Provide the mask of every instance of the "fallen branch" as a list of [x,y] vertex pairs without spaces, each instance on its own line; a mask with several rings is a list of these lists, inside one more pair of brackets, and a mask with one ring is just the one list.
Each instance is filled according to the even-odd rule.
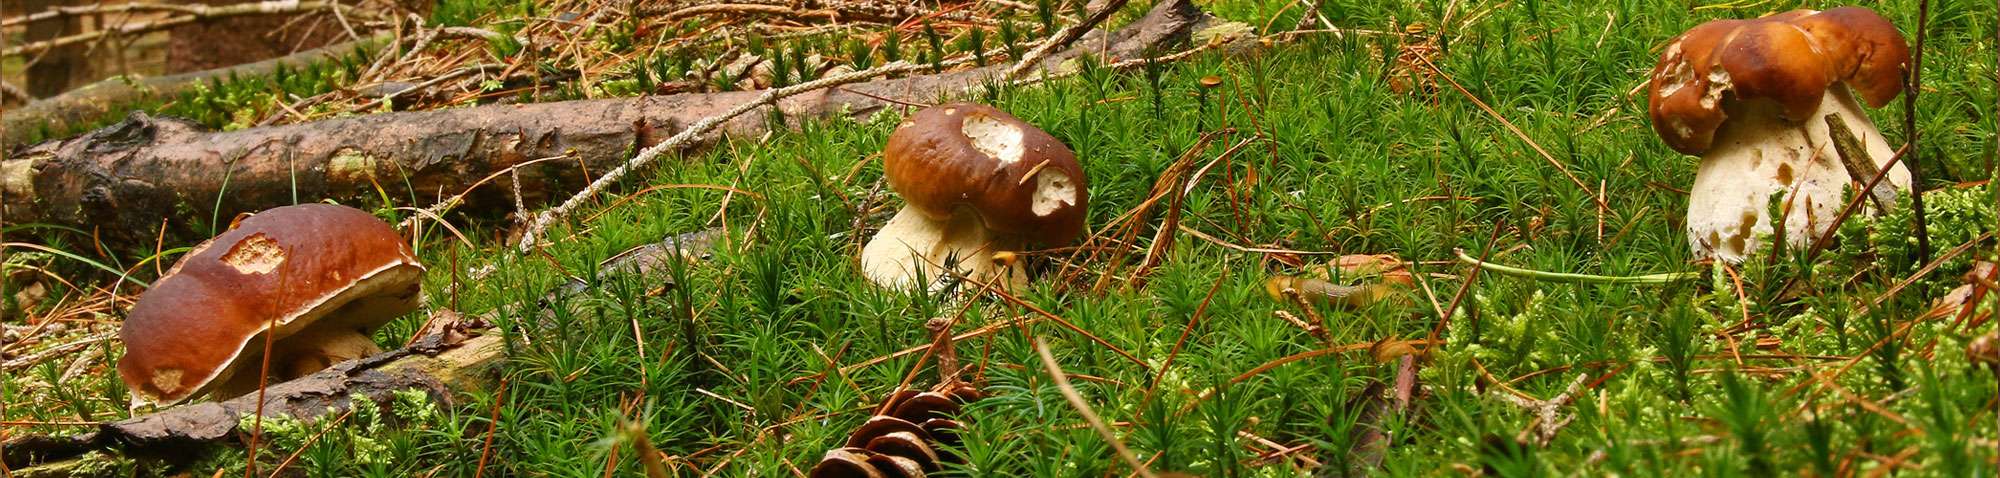
[[790,20],[835,23],[862,21],[889,24],[900,24],[919,17],[958,22],[991,23],[992,19],[957,11],[942,12],[917,3],[897,4],[901,2],[829,2],[816,8],[802,7],[798,2],[761,0],[680,6],[675,4],[642,6],[637,9],[634,16],[675,20],[699,16],[726,16],[753,15],[782,17]]
[[792,96],[842,85],[856,83],[883,76],[920,71],[927,66],[898,61],[881,67],[838,75],[792,86],[768,90],[753,100],[741,103],[724,112],[697,120],[670,138],[648,147],[630,160],[607,172],[561,204],[537,214],[525,230],[519,245],[521,250],[525,251],[537,246],[544,230],[555,221],[566,216],[590,198],[620,181],[630,172],[647,166],[665,152],[680,149],[698,138],[751,111],[767,107]]
[[[1044,58],[1059,48],[1066,48],[1100,23],[1108,19],[1110,15],[1122,7],[1128,0],[1108,0],[1082,22],[1068,26],[1056,33],[1050,41],[1043,43],[1027,53],[1012,66],[1008,68],[1001,80],[1015,80],[1030,69],[1037,67]],[[1167,5],[1175,2],[1168,1],[1161,4]]]
[[[759,137],[771,128],[770,115],[793,119],[866,114],[898,105],[880,98],[937,98],[996,77],[1003,66],[853,84],[832,90],[786,90],[797,97],[778,99],[773,90],[487,106],[433,111],[388,113],[228,132],[206,132],[188,123],[136,114],[121,123],[76,138],[37,145],[0,162],[0,207],[8,224],[43,222],[95,228],[107,244],[153,245],[164,217],[170,224],[169,236],[198,238],[208,232],[196,223],[301,201],[409,198],[420,208],[463,190],[474,180],[536,158],[565,157],[519,171],[525,200],[541,202],[581,188],[586,172],[601,173],[622,165],[629,152],[661,144],[672,130],[684,141],[658,151],[681,151],[711,143],[718,137]],[[1129,59],[1185,39],[1210,18],[1186,0],[1167,0],[1121,31],[1093,33],[1104,41],[1051,56],[1039,66],[1051,70],[1080,54]],[[467,195],[464,209],[504,211],[512,208],[511,178],[492,190]],[[740,115],[709,123],[700,122],[755,102],[771,97],[769,104],[742,109]],[[716,134],[705,134],[694,126],[712,125]]]
[[[67,17],[92,17],[116,14],[128,14],[138,12],[162,12],[188,14],[198,14],[204,10],[228,9],[236,6],[222,6],[199,4],[168,4],[144,2],[113,4],[58,5],[39,12],[0,19],[0,28],[12,28],[27,24]],[[259,3],[279,3],[277,2],[258,2],[244,5],[255,5]]]
[[9,100],[9,99],[23,103],[31,102],[34,98],[18,87],[10,83],[4,81],[0,81],[0,101]]

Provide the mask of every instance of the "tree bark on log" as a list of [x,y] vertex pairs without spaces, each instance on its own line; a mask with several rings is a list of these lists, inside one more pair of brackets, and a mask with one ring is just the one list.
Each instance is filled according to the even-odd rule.
[[[164,219],[170,236],[191,237],[206,230],[195,223],[302,201],[374,198],[382,191],[398,201],[413,197],[419,207],[459,193],[482,178],[546,158],[517,170],[523,199],[534,205],[581,188],[588,173],[619,166],[631,153],[662,140],[692,122],[758,98],[761,90],[477,107],[434,111],[390,113],[229,132],[207,132],[189,123],[135,113],[121,123],[74,138],[39,144],[0,162],[0,214],[7,224],[42,222],[95,228],[106,243],[152,245]],[[719,137],[756,137],[770,130],[773,116],[787,120],[870,113],[897,104],[882,98],[927,101],[953,96],[998,77],[1006,67],[1001,65],[963,71],[876,81],[795,96],[724,125]],[[1054,71],[1081,54],[1131,59],[1184,41],[1210,18],[1186,0],[1165,0],[1140,19],[1117,31],[1098,30],[1084,37],[1072,48],[1041,62],[1040,71]],[[510,174],[465,197],[464,211],[504,210],[514,206]]]
[[387,36],[377,36],[359,41],[342,43],[257,62],[199,71],[135,79],[121,77],[106,79],[51,97],[39,99],[0,114],[0,149],[10,149],[17,145],[38,139],[43,131],[68,131],[99,121],[115,112],[149,99],[170,98],[208,80],[231,76],[258,76],[271,74],[280,63],[296,67],[329,59],[361,49],[371,48],[386,40]]

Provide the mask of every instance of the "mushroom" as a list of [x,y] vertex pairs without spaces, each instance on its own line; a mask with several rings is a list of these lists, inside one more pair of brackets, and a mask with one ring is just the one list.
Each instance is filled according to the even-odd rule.
[[916,112],[890,135],[883,155],[888,184],[908,202],[863,249],[860,260],[865,275],[878,285],[898,289],[920,287],[939,288],[950,281],[933,281],[940,276],[952,276],[938,267],[951,267],[974,281],[1022,285],[1028,280],[1020,263],[1011,259],[1011,252],[1030,246],[1060,245],[1075,239],[1083,230],[1088,203],[1086,178],[1072,151],[1053,136],[991,106],[960,103],[935,106]]
[[267,332],[272,334],[270,374],[284,380],[307,375],[339,362],[381,352],[368,335],[378,326],[416,308],[424,269],[401,236],[387,224],[368,213],[348,207],[323,204],[306,204],[269,209],[243,220],[232,229],[195,247],[135,302],[119,332],[128,350],[119,363],[119,374],[132,391],[135,403],[174,404],[205,393],[229,398],[257,390]]
[[[1778,234],[1791,244],[1805,244],[1833,225],[1851,178],[1832,144],[1825,117],[1838,113],[1853,128],[1878,171],[1895,153],[1857,102],[1855,95],[1877,109],[1896,97],[1903,87],[1910,49],[1896,27],[1869,9],[1845,7],[1824,11],[1796,10],[1750,20],[1716,20],[1696,26],[1669,43],[1652,73],[1649,108],[1654,129],[1674,151],[1702,157],[1690,192],[1687,228],[1695,255],[1736,262],[1762,247],[1760,236]],[[1909,172],[1899,164],[1887,174],[1889,183],[1902,190],[1910,187]],[[1782,194],[1782,230],[1766,215],[1772,195]]]

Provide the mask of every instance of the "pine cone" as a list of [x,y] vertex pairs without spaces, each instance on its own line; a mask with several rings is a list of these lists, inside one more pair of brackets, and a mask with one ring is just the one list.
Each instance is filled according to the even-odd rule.
[[959,458],[944,450],[959,445],[957,431],[963,426],[951,418],[959,413],[963,404],[978,400],[983,394],[970,385],[956,384],[944,390],[919,392],[908,390],[891,395],[880,409],[888,412],[872,416],[852,433],[842,447],[829,450],[811,471],[810,478],[918,478],[941,469],[943,464],[959,462]]

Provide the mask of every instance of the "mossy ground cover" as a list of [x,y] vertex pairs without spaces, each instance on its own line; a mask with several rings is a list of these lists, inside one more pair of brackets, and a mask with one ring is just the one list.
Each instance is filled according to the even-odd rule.
[[[983,90],[966,99],[994,104],[1048,131],[1074,148],[1088,173],[1094,231],[1139,206],[1177,160],[1194,164],[1172,246],[1151,270],[1136,272],[1157,236],[1148,228],[1129,244],[1035,255],[1049,273],[1015,297],[888,292],[868,284],[854,262],[860,246],[900,203],[882,184],[879,151],[901,113],[815,123],[761,142],[733,141],[662,167],[552,231],[553,246],[522,256],[484,234],[427,236],[429,310],[495,311],[511,342],[503,387],[451,407],[401,402],[336,420],[334,426],[279,424],[264,470],[311,438],[292,467],[315,476],[472,476],[483,460],[487,476],[599,476],[640,472],[630,444],[643,436],[681,475],[788,476],[808,469],[915,370],[917,386],[936,380],[917,354],[854,366],[932,341],[922,324],[931,317],[958,317],[957,332],[1020,321],[958,344],[959,355],[990,395],[966,409],[962,474],[984,476],[1105,476],[1131,473],[1060,395],[1033,352],[1033,338],[1045,340],[1078,390],[1151,468],[1209,476],[1339,475],[1377,460],[1386,475],[1850,475],[1975,476],[1995,473],[1994,376],[1965,358],[1968,341],[1993,329],[1926,313],[1977,259],[1994,260],[1993,189],[1961,186],[1990,177],[1995,129],[1994,5],[1969,1],[1933,2],[1918,123],[1938,253],[1971,243],[1959,257],[1917,279],[1906,215],[1848,222],[1837,247],[1809,261],[1797,249],[1729,268],[1693,262],[1681,223],[1695,159],[1672,153],[1652,132],[1641,85],[1667,39],[1707,19],[1748,17],[1795,7],[1795,2],[1319,2],[1328,22],[1350,31],[1315,33],[1263,50],[1125,71],[1087,67],[1074,78],[1028,87]],[[1410,262],[1422,285],[1358,311],[1272,300],[1264,281],[1343,254],[1392,254]],[[8,374],[6,420],[56,423],[124,418],[124,390],[108,372],[64,377],[64,361]],[[730,235],[711,260],[686,262],[663,276],[599,280],[540,327],[533,305],[543,292],[638,244],[718,226]],[[1422,353],[1413,413],[1368,420],[1362,412],[1399,369],[1375,343],[1435,339]],[[1542,270],[1620,276],[1693,271],[1703,279],[1658,285],[1552,283],[1479,273],[1453,260],[1458,249],[1503,264]],[[1226,0],[1202,6],[1267,33],[1297,24],[1298,4]],[[1916,23],[1916,0],[1873,5],[1909,33]],[[401,345],[425,318],[416,313],[376,335],[385,346]],[[1872,116],[1899,143],[1901,114],[1892,107]],[[1547,415],[1502,396],[1539,400],[1568,396]],[[241,450],[224,450],[201,467],[242,467]],[[1363,450],[1368,426],[1388,437],[1379,455]],[[1322,320],[1324,336],[1307,332],[1283,316]],[[71,431],[75,426],[37,425],[9,433]],[[1520,128],[1517,136],[1476,101]]]

